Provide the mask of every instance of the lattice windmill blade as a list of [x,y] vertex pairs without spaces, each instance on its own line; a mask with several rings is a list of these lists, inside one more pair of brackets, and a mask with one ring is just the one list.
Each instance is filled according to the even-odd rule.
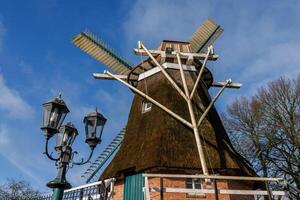
[[207,19],[197,30],[192,36],[189,41],[191,47],[191,51],[194,52],[205,52],[207,51],[207,47],[213,44],[214,42],[220,35],[224,30],[217,24],[212,20],[211,19]]
[[72,38],[72,44],[73,42],[76,46],[90,55],[98,61],[102,63],[106,66],[111,69],[118,74],[125,75],[127,75],[133,67],[133,65],[128,61],[122,57],[120,56],[111,48],[100,39],[90,32],[82,32]]
[[85,178],[88,180],[85,182],[89,183],[98,180],[101,174],[101,172],[100,170],[105,163],[114,153],[119,147],[121,144],[123,140],[125,132],[125,127],[112,141],[102,152],[89,167],[82,175],[81,177]]

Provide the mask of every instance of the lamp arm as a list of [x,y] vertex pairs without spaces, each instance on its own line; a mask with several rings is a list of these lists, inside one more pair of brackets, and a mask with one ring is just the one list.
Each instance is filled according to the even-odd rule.
[[46,155],[50,160],[57,161],[60,159],[58,158],[53,158],[52,155],[52,151],[49,155],[48,148],[49,139],[47,137],[45,146],[45,150],[44,154],[46,154]]
[[72,161],[72,164],[75,165],[83,165],[89,162],[93,154],[94,150],[95,149],[92,149],[88,158],[85,162],[83,158],[82,158],[80,162],[78,162]]

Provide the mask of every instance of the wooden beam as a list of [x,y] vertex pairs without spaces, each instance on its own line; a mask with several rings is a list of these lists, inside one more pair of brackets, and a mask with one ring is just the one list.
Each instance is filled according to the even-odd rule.
[[[96,79],[101,79],[112,80],[116,80],[110,76],[106,74],[100,73],[93,73],[93,77]],[[114,75],[123,80],[127,80],[127,77],[129,76],[125,75]]]
[[104,74],[106,74],[110,76],[119,81],[131,89],[139,95],[145,98],[152,103],[169,114],[176,119],[186,125],[191,128],[193,128],[193,127],[191,123],[187,121],[183,118],[166,107],[146,94],[139,90],[134,87],[125,81],[124,81],[113,74],[107,71],[104,71]]
[[184,72],[181,61],[181,55],[178,53],[176,54],[178,63],[180,70],[181,77],[184,88],[185,94],[187,98],[187,102],[190,116],[193,127],[193,130],[196,143],[200,161],[201,163],[202,170],[204,175],[208,175],[208,171],[207,167],[204,153],[202,144],[200,138],[197,123],[195,117],[191,99],[189,96],[189,92],[186,81],[185,77]]
[[[164,191],[162,192],[171,193],[192,193],[196,195],[210,194],[214,194],[216,190],[212,189],[197,189],[179,188],[170,188],[168,187],[163,189]],[[243,190],[225,189],[220,189],[218,190],[219,194],[223,194],[240,195],[264,195],[266,196],[268,194],[266,190]],[[283,191],[273,191],[273,196],[284,196],[287,194]],[[156,187],[149,188],[150,190],[150,192],[160,192],[160,189]]]
[[[186,59],[190,59],[190,57],[193,57],[198,59],[203,60],[205,59],[206,55],[205,53],[194,53],[180,52],[181,57]],[[146,56],[148,55],[146,51],[143,49],[139,49],[135,48],[134,51],[135,54],[138,55]],[[153,56],[157,56],[162,54],[166,52],[165,51],[157,50],[148,50]],[[210,54],[207,59],[210,60],[214,61],[218,59],[219,56],[215,54]],[[170,53],[172,54],[166,54],[166,57],[175,58],[176,58],[176,51],[174,51]]]
[[151,59],[160,69],[164,75],[171,84],[178,92],[187,102],[188,98],[183,92],[173,79],[166,71],[158,62],[153,56],[151,52],[142,44],[143,43],[139,41],[139,45]]
[[196,80],[190,96],[189,99],[192,99],[193,97],[199,82],[201,77],[204,70],[209,56],[211,51],[212,47],[210,47],[209,46],[208,51],[205,58],[200,70]]
[[155,177],[174,178],[191,178],[208,179],[227,180],[234,180],[253,181],[268,181],[279,182],[284,180],[283,178],[279,178],[263,177],[256,177],[238,176],[230,176],[212,175],[196,175],[178,174],[150,174],[146,173],[142,175],[144,176],[151,177]]
[[212,85],[214,87],[223,87],[225,84],[227,89],[228,88],[238,89],[243,85],[240,83],[231,83],[226,85],[226,82],[213,82]]
[[205,110],[202,114],[197,124],[198,129],[199,128],[202,122],[205,118],[209,111],[216,101],[221,94],[224,90],[227,85],[231,83],[231,80],[230,79],[226,81],[226,85],[225,83],[222,87],[213,98],[206,109]]

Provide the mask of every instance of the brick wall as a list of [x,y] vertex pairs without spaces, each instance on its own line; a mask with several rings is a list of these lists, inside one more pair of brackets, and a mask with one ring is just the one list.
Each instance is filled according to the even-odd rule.
[[124,187],[123,180],[118,180],[115,182],[114,189],[114,195],[112,199],[115,200],[123,200],[123,195]]
[[[183,193],[163,193],[163,200],[215,200],[215,195],[213,194],[195,195]],[[217,184],[218,189],[250,189],[247,185],[242,182],[238,181],[225,181],[219,180]],[[163,178],[163,187],[174,188],[185,188],[186,184],[185,179]],[[118,180],[115,184],[114,189],[114,193],[113,200],[123,200],[123,193],[124,187],[123,180]],[[254,196],[238,195],[219,195],[219,200],[254,200]],[[160,188],[160,178],[149,178],[149,187],[154,188]],[[160,192],[150,192],[151,200],[160,200]],[[214,187],[213,182],[208,186],[204,181],[202,184],[202,189],[213,189]]]

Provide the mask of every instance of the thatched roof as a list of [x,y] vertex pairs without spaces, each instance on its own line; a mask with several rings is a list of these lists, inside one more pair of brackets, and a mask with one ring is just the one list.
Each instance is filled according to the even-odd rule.
[[[153,105],[151,111],[143,113],[141,107],[144,99],[137,95],[134,98],[129,116],[126,132],[123,143],[116,155],[102,174],[101,179],[111,177],[119,176],[127,172],[140,172],[170,170],[179,170],[188,173],[201,173],[201,167],[194,136],[193,131],[157,107]],[[218,114],[215,108],[212,108],[200,128],[201,135],[205,137],[205,151],[207,164],[210,172],[232,175],[255,175],[252,169],[247,165],[242,157],[236,152],[232,146]],[[190,118],[185,100],[177,93],[166,79],[162,73],[158,73],[146,79],[138,82],[137,88],[145,92],[147,87],[147,94],[152,97],[190,122]],[[194,102],[194,109],[196,112],[196,118],[199,119],[203,111],[211,101],[204,82],[202,82],[195,95]],[[185,72],[190,91],[196,76],[196,72]],[[168,69],[168,72],[181,87],[179,70]]]

